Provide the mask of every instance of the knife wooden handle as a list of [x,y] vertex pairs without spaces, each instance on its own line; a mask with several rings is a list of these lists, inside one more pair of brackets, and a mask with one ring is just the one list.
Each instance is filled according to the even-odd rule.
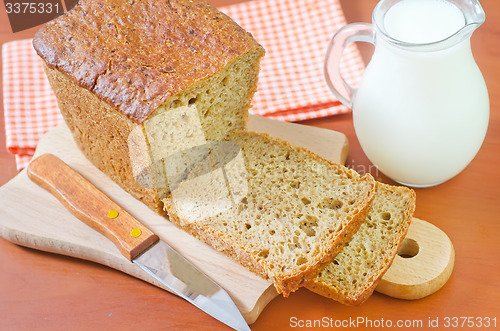
[[30,179],[54,195],[72,214],[95,230],[104,235],[113,242],[127,259],[132,260],[160,239],[155,234],[78,173],[53,154],[43,154],[31,162],[27,169],[27,174]]

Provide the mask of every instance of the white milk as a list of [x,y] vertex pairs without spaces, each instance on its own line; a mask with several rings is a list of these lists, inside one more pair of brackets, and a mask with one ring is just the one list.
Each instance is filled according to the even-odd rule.
[[[458,174],[474,157],[482,144],[488,124],[489,106],[487,91],[483,78],[472,57],[469,38],[447,49],[435,51],[417,51],[398,48],[378,36],[375,52],[367,68],[354,100],[353,109],[355,131],[363,149],[371,161],[384,173],[398,182],[415,186],[428,186],[440,183]],[[427,43],[441,40],[455,33],[464,26],[464,18],[460,10],[453,5],[439,0],[405,0],[391,7],[385,17],[385,29],[392,38],[413,43]]]
[[385,16],[383,24],[388,35],[395,39],[406,42],[413,43],[428,43],[442,40],[452,35],[459,30],[465,25],[465,19],[463,13],[452,3],[442,0],[406,0],[397,3],[389,9]]

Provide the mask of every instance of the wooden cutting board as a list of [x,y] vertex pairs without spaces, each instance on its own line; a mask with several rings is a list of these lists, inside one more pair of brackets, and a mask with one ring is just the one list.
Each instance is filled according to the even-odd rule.
[[[259,277],[225,256],[172,225],[167,219],[156,214],[121,188],[91,164],[78,149],[67,126],[63,122],[41,138],[34,157],[47,153],[52,153],[60,158],[148,227],[161,238],[224,288],[232,298],[249,324],[254,322],[267,304],[278,295],[271,283]],[[113,243],[77,219],[51,194],[31,181],[24,170],[0,189],[0,236],[14,243],[24,246],[92,261],[114,268],[168,290],[138,267],[122,256]],[[416,299],[429,295],[443,286],[450,276],[453,267],[454,255],[453,247],[446,234],[427,222],[414,218],[400,252],[380,283],[377,291],[397,298]],[[339,163],[344,163],[347,157],[348,145],[346,137],[342,134],[334,131],[296,124],[274,121],[260,117],[250,116],[249,129],[285,139],[296,145],[304,147],[327,159]]]
[[[127,193],[91,164],[78,149],[67,126],[63,122],[41,138],[34,157],[46,153],[52,153],[60,158],[148,227],[175,249],[224,288],[231,296],[249,324],[254,322],[268,302],[278,295],[271,283],[254,274],[230,259],[172,225],[167,219],[156,214],[143,204]],[[0,189],[0,235],[11,242],[24,246],[92,261],[111,267],[166,289],[139,268],[123,257],[117,248],[107,239],[77,219],[52,195],[31,181],[24,170]],[[331,161],[344,163],[347,156],[348,146],[346,137],[342,134],[334,131],[296,124],[275,121],[264,118],[252,116],[249,123],[249,129],[270,134],[287,140],[296,145],[303,146]]]

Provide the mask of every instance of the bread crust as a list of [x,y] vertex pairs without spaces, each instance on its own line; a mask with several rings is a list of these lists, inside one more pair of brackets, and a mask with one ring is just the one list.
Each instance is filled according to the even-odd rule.
[[74,138],[75,142],[84,155],[100,170],[105,173],[114,181],[133,196],[144,203],[158,214],[165,215],[162,205],[158,198],[158,190],[154,188],[148,188],[138,185],[134,177],[128,150],[127,141],[130,133],[139,125],[117,111],[104,101],[98,99],[88,90],[73,83],[72,79],[59,71],[52,69],[44,65],[45,71],[53,90],[57,96],[59,109]]
[[143,123],[157,108],[171,97],[219,71],[239,56],[252,50],[263,54],[263,49],[250,35],[227,16],[203,1],[183,0],[158,1],[154,0],[81,0],[72,10],[43,26],[35,35],[33,42],[34,48],[49,68],[56,69],[72,79],[75,84],[90,91],[136,123]]
[[346,305],[353,306],[358,306],[365,302],[372,294],[380,280],[391,265],[407,233],[411,223],[412,216],[416,207],[416,195],[415,191],[405,187],[393,186],[383,183],[377,182],[378,189],[382,190],[386,190],[394,192],[401,191],[408,191],[409,195],[408,200],[410,204],[406,212],[406,219],[404,219],[400,228],[397,241],[393,244],[390,250],[385,252],[385,262],[381,268],[377,269],[371,277],[371,281],[365,283],[363,287],[359,289],[356,293],[351,293],[347,296],[342,294],[334,287],[329,286],[319,279],[313,279],[308,281],[305,285],[306,288],[316,293],[334,300]]

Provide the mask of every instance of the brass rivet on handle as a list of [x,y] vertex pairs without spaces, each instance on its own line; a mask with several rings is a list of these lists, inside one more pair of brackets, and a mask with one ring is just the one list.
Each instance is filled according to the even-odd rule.
[[141,229],[135,228],[131,230],[131,236],[135,238],[139,237],[142,233],[142,231],[140,230]]
[[113,219],[117,217],[118,217],[119,214],[118,211],[114,210],[109,210],[107,216],[108,218]]

